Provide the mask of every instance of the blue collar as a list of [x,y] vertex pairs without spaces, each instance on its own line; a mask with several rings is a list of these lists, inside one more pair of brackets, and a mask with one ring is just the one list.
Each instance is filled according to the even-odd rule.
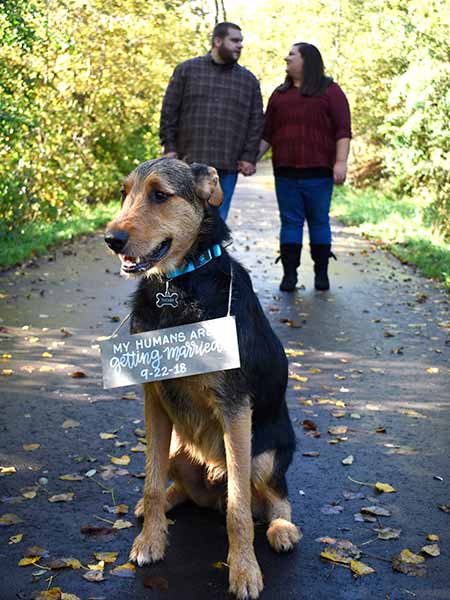
[[218,244],[216,244],[198,256],[195,262],[193,261],[188,262],[183,268],[174,270],[166,276],[166,280],[171,280],[177,277],[196,270],[210,262],[213,258],[220,257],[222,253],[222,247]]

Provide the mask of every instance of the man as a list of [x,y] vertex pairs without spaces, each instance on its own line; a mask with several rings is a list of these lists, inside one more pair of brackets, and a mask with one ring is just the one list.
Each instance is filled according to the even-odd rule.
[[212,49],[206,55],[185,61],[176,67],[166,91],[161,112],[160,131],[161,142],[166,156],[179,158],[189,163],[196,162],[209,164],[217,169],[224,197],[220,212],[222,218],[226,220],[239,172],[248,177],[254,173],[263,123],[263,105],[259,83],[252,73],[238,64],[242,48],[243,37],[239,26],[226,21],[215,26],[212,36]]

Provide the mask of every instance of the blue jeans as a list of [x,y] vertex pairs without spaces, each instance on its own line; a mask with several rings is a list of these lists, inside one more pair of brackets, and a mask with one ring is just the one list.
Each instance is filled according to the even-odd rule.
[[219,213],[223,220],[226,221],[230,207],[232,196],[237,182],[238,176],[238,172],[232,173],[225,173],[225,174],[218,169],[218,173],[221,187],[223,192],[223,201],[219,209]]
[[333,179],[329,177],[306,179],[275,176],[275,186],[281,221],[280,244],[302,244],[303,238],[303,227],[306,218],[309,230],[310,244],[331,244],[331,231],[329,219],[329,215],[333,186]]

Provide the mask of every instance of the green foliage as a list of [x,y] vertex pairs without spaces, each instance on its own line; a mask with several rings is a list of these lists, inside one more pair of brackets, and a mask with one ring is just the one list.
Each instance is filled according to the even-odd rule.
[[377,239],[387,246],[391,252],[402,260],[417,265],[429,277],[435,278],[441,281],[450,289],[450,244],[446,242],[443,235],[430,230],[426,223],[426,210],[414,199],[408,196],[397,198],[385,196],[381,191],[368,188],[363,190],[353,188],[346,186],[335,189],[332,206],[332,214],[346,224],[356,226],[358,233]]
[[98,0],[87,3],[82,0],[36,0],[34,4],[6,2],[0,16],[0,30],[8,42],[0,51],[0,88],[1,92],[0,119],[0,217],[9,231],[30,222],[63,219],[86,203],[103,202],[116,194],[121,178],[140,162],[159,155],[158,132],[159,109],[165,86],[176,63],[200,51],[205,24],[194,20],[189,6],[182,2],[161,3],[157,0],[122,0],[106,4]]

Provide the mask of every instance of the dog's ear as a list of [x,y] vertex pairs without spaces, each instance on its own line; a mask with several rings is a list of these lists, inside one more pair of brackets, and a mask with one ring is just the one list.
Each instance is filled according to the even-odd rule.
[[223,193],[219,182],[219,178],[216,169],[207,165],[198,163],[193,163],[191,166],[191,170],[194,180],[196,193],[199,198],[210,205],[217,207],[221,205],[223,200]]

